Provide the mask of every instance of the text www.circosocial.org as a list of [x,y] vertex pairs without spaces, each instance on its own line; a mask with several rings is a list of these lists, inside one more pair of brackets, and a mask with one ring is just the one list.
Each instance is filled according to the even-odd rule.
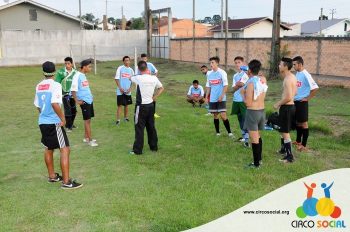
[[272,214],[270,215],[276,214],[281,215],[279,214],[285,215],[289,215],[289,211],[285,210],[252,210],[250,211],[243,211],[244,214],[257,214],[255,215],[264,214]]

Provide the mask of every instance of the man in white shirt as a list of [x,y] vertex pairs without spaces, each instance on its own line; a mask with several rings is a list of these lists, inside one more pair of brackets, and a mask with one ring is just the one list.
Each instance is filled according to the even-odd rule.
[[155,75],[150,75],[145,61],[138,61],[138,68],[140,71],[141,75],[131,76],[131,81],[137,85],[136,96],[136,104],[134,121],[135,127],[135,139],[133,149],[130,154],[140,155],[143,153],[144,137],[144,128],[146,127],[148,138],[148,143],[151,151],[157,152],[158,148],[158,139],[156,130],[155,126],[154,115],[154,102],[160,95],[164,89],[161,83]]

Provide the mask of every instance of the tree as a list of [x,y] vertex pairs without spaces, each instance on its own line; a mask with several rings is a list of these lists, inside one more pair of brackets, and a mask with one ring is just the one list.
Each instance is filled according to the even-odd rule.
[[207,16],[207,17],[204,18],[203,23],[212,24],[213,23],[212,18]]
[[96,18],[95,17],[92,13],[88,13],[84,15],[83,14],[81,18],[84,20],[88,21],[89,22],[93,22],[94,23]]
[[328,16],[324,15],[322,15],[322,19],[320,15],[318,20],[328,20]]
[[137,18],[132,18],[132,22],[130,28],[130,29],[135,30],[141,30],[145,29],[145,24],[144,19],[143,17],[139,17]]
[[116,21],[116,19],[112,17],[110,17],[107,19],[108,23],[115,25]]
[[217,25],[221,23],[221,16],[219,15],[214,15],[212,18],[213,24]]

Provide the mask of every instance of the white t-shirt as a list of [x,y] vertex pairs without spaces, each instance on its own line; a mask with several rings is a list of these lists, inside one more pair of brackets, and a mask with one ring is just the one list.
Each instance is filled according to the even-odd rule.
[[136,105],[145,104],[149,104],[153,102],[153,97],[155,89],[161,88],[163,86],[162,84],[156,76],[147,74],[142,74],[144,75],[140,75],[132,76],[131,79],[132,82],[137,84],[136,101]]

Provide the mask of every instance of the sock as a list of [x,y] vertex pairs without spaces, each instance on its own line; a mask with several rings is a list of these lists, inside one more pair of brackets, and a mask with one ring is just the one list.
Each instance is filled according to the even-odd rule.
[[298,126],[296,126],[297,135],[296,142],[301,143],[301,142],[303,131],[302,127]]
[[223,123],[228,133],[232,133],[231,132],[229,121],[228,119],[224,120],[223,119]]
[[246,131],[242,130],[241,131],[242,138],[244,138],[245,134],[245,132]]
[[245,142],[249,142],[249,135],[248,131],[245,131],[243,139],[244,137],[245,141]]
[[284,140],[285,139],[281,138],[281,147],[280,151],[281,153],[285,153],[286,151],[284,144]]
[[289,160],[293,160],[293,156],[291,148],[291,140],[289,139],[285,140],[284,141],[284,145],[286,152],[288,161]]
[[257,168],[260,164],[259,163],[259,153],[260,145],[257,143],[252,143],[252,148],[253,154],[254,164]]
[[76,116],[76,113],[72,114],[71,118],[72,126],[74,125],[74,121]]
[[216,131],[216,133],[220,133],[219,126],[219,119],[214,119],[214,123]]
[[66,123],[65,127],[66,125],[66,128],[71,129],[72,129],[72,124],[71,117],[69,116],[67,117],[65,117]]
[[306,146],[309,134],[309,129],[308,128],[304,128],[302,129],[303,133],[302,140],[302,144],[305,148]]
[[263,160],[262,159],[262,145],[263,147],[261,136],[259,139],[259,161]]

